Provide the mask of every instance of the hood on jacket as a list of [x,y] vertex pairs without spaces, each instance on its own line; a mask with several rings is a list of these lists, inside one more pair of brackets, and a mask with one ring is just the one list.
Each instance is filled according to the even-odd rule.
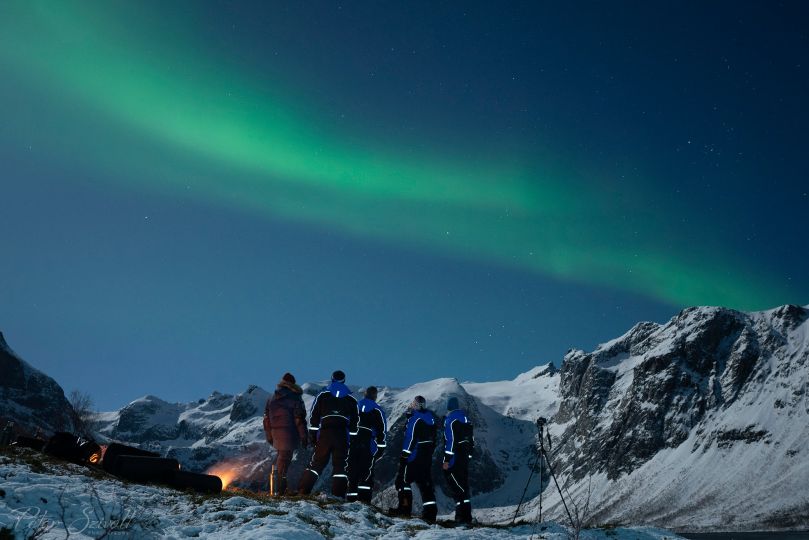
[[333,381],[324,389],[329,392],[336,397],[343,397],[352,394],[351,390],[343,383],[337,381]]
[[298,385],[294,383],[284,380],[280,381],[277,386],[277,391],[279,390],[286,389],[290,391],[298,394],[302,394],[303,392],[302,388]]

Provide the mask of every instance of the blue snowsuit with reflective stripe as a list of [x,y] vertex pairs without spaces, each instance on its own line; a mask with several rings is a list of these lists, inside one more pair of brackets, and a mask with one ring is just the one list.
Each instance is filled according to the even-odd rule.
[[466,413],[459,408],[450,412],[444,420],[444,456],[443,460],[447,467],[444,471],[445,480],[456,503],[455,521],[467,523],[472,521],[468,470],[474,442],[472,425]]
[[358,434],[351,438],[347,472],[349,479],[347,498],[350,502],[355,499],[367,502],[371,502],[372,495],[374,466],[383,454],[386,447],[387,421],[384,411],[376,402],[368,398],[364,398],[358,402],[359,414]]
[[417,410],[412,412],[406,426],[399,472],[395,483],[399,494],[399,507],[396,512],[401,515],[410,515],[412,508],[412,497],[411,484],[415,481],[421,495],[423,507],[422,516],[426,521],[434,521],[437,513],[433,483],[431,474],[432,458],[435,447],[436,429],[437,420],[430,410]]
[[351,395],[351,391],[344,383],[333,382],[316,396],[311,409],[309,421],[310,438],[315,441],[315,450],[301,482],[300,494],[309,494],[319,476],[331,457],[332,467],[332,494],[338,497],[345,497],[348,480],[345,470],[348,457],[349,441],[350,436],[356,435],[358,420],[357,400]]

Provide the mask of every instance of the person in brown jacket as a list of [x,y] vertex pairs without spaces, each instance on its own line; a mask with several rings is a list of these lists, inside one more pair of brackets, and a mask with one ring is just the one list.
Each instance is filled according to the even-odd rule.
[[295,376],[286,372],[278,384],[274,394],[267,402],[264,415],[264,427],[267,440],[277,451],[277,456],[270,483],[271,495],[284,495],[287,489],[287,472],[293,456],[293,452],[300,447],[307,448],[307,425],[305,408],[302,398],[302,388],[296,384]]

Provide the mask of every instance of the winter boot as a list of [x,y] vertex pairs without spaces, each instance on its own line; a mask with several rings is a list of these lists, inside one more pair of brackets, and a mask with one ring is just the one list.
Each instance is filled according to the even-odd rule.
[[437,506],[435,501],[423,503],[422,518],[425,522],[430,523],[435,523],[437,515]]
[[362,502],[370,504],[372,501],[372,490],[370,486],[360,486],[358,490],[358,494],[357,499]]
[[412,492],[409,490],[399,490],[398,497],[399,495],[399,502],[398,507],[394,508],[389,511],[389,514],[393,516],[404,517],[410,517],[412,512]]
[[345,498],[347,490],[347,478],[343,475],[338,474],[332,476],[332,495],[336,497]]
[[304,473],[302,478],[300,482],[299,495],[309,495],[311,492],[318,478],[318,474],[311,470],[307,468]]
[[287,478],[288,477],[284,476],[278,479],[277,490],[277,496],[282,496],[286,495],[287,487]]
[[470,524],[472,521],[471,506],[471,502],[463,502],[456,506],[455,518],[455,522],[461,524]]

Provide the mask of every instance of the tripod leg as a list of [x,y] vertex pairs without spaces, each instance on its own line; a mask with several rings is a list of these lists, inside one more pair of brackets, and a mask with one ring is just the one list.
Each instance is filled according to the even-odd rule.
[[548,464],[549,470],[556,486],[570,522],[571,524],[575,523],[571,515],[563,494],[557,480],[550,461],[544,449],[544,446],[541,446],[541,450],[544,457]]
[[541,457],[539,462],[540,466],[539,475],[539,485],[540,489],[539,494],[539,522],[542,523],[542,508],[543,486],[543,480],[542,476],[543,470],[543,461]]
[[531,471],[530,473],[519,502],[515,511],[515,513],[512,519],[512,526],[515,522],[517,517],[526,493],[529,485],[534,473],[536,466],[541,454],[537,453],[535,460],[531,467]]

